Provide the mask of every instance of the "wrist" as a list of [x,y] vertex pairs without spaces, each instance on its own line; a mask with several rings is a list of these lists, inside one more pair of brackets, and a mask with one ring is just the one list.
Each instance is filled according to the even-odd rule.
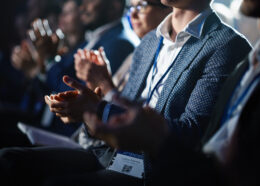
[[105,95],[112,90],[115,89],[115,86],[112,81],[105,81],[107,80],[103,81],[103,83],[101,83],[100,87],[102,91],[103,95]]
[[96,112],[97,117],[100,119],[102,119],[103,114],[105,107],[106,106],[108,102],[104,100],[102,100],[98,103],[97,107]]

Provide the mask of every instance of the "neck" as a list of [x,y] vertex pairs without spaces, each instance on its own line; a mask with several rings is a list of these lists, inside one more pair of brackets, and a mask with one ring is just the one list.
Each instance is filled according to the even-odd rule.
[[82,40],[84,39],[84,34],[80,31],[77,32],[73,34],[67,35],[67,41],[69,46],[68,47],[72,49],[73,48]]
[[175,42],[175,39],[178,33],[182,31],[190,21],[191,21],[199,14],[209,6],[202,6],[200,7],[199,7],[187,9],[173,8],[173,12],[171,20],[172,25],[171,32],[171,37]]

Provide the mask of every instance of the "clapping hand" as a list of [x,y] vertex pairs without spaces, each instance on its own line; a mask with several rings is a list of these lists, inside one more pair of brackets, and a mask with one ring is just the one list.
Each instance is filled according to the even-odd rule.
[[66,51],[64,48],[60,49],[59,46],[61,40],[64,39],[64,35],[62,31],[58,28],[55,33],[52,31],[49,25],[48,20],[44,19],[36,19],[32,24],[32,29],[29,30],[28,33],[29,36],[38,53],[40,58],[45,59],[52,57],[53,57],[58,54],[62,54]]
[[149,153],[152,155],[156,155],[160,146],[163,141],[169,134],[169,128],[167,123],[165,119],[154,110],[148,107],[143,108],[139,105],[134,104],[124,100],[118,101],[128,110],[124,113],[116,116],[114,116],[110,119],[108,123],[104,124],[97,118],[95,114],[88,112],[84,113],[84,120],[89,130],[89,133],[95,137],[103,140],[113,147],[123,150],[134,151],[144,151]]
[[27,78],[32,78],[37,74],[38,70],[38,66],[34,58],[35,57],[32,49],[30,45],[27,40],[23,40],[20,46],[15,46],[12,52],[11,57],[11,61],[14,68],[23,72]]
[[103,48],[101,46],[98,51],[86,50],[87,49],[81,50],[81,49],[74,55],[75,61],[74,65],[76,72],[77,77],[82,80],[86,82],[88,87],[93,90],[94,88],[99,87],[101,88],[103,94],[105,94],[109,91],[113,89],[115,87],[112,81],[111,75],[111,71],[109,67],[109,63],[108,59],[107,59]]
[[67,76],[64,76],[63,79],[64,83],[68,85],[70,87],[76,89],[73,91],[68,91],[56,94],[55,95],[45,96],[45,101],[48,105],[51,111],[55,113],[64,123],[78,122],[82,122],[83,120],[83,114],[86,110],[87,111],[91,113],[95,113],[97,109],[98,104],[101,100],[100,95],[100,90],[98,87],[94,92],[89,89],[84,85],[83,85],[71,78]]

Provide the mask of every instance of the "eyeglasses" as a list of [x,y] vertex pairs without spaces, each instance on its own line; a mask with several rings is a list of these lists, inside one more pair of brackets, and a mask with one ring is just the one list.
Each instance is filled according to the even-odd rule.
[[164,4],[152,2],[146,1],[141,1],[136,5],[130,5],[128,8],[130,13],[134,12],[135,10],[138,13],[145,13],[145,11],[147,7],[147,6],[151,5],[149,6],[157,6],[163,8],[167,7],[163,5]]

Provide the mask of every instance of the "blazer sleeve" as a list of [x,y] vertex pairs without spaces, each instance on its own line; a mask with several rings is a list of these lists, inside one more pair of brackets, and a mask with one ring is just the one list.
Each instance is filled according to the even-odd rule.
[[212,111],[216,102],[219,92],[224,82],[229,75],[234,70],[236,65],[245,58],[248,53],[251,49],[246,41],[241,42],[241,37],[238,36],[218,47],[207,60],[204,67],[201,70],[201,74],[197,81],[195,86],[191,93],[191,94],[186,105],[185,110],[180,117],[176,119],[166,118],[169,122],[170,127],[174,130],[176,130],[178,134],[191,136],[189,137],[193,138],[200,139],[204,133],[206,128],[208,127]]

